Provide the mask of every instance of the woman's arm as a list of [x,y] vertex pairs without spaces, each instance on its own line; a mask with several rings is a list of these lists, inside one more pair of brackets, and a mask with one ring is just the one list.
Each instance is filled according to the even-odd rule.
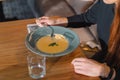
[[60,26],[67,26],[68,22],[68,21],[66,17],[54,16],[46,17],[48,16],[42,16],[44,17],[39,17],[41,18],[36,19],[36,23],[41,27],[45,26],[43,25],[47,25]]
[[113,80],[115,77],[116,73],[114,69],[109,67],[109,66],[104,63],[100,63],[94,60],[85,58],[75,58],[72,62],[72,63],[74,67],[74,71],[79,74],[82,74],[87,76],[98,77],[98,76],[107,80]]
[[97,20],[97,14],[101,14],[97,11],[101,11],[99,9],[100,5],[99,7],[100,3],[100,0],[96,0],[92,6],[85,12],[79,15],[76,15],[68,17],[67,16],[68,20],[68,26],[72,27],[70,26],[75,27],[84,27],[89,26],[93,24],[96,24]]
[[43,24],[52,25],[64,26],[71,27],[71,26],[74,27],[79,27],[90,26],[91,24],[95,24],[97,20],[97,18],[96,20],[97,16],[98,10],[97,12],[99,5],[99,1],[101,0],[96,0],[96,2],[92,5],[94,6],[90,6],[92,7],[88,9],[87,12],[83,13],[79,15],[76,15],[68,17],[53,16],[48,17],[46,16],[41,17],[37,19],[36,18],[36,23],[41,26],[43,26]]

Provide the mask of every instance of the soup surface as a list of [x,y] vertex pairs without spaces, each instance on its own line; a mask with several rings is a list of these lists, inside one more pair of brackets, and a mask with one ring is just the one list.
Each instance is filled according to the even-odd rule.
[[51,36],[49,35],[43,37],[38,40],[36,44],[37,49],[41,51],[46,53],[53,54],[57,53],[62,52],[68,48],[69,44],[68,40],[62,35],[60,34],[55,34],[55,36],[51,38]]

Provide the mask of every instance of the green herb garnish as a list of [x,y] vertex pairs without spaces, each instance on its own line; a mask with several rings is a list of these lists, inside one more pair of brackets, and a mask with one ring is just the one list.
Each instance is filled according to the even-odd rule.
[[57,46],[59,45],[55,42],[51,43],[47,46]]

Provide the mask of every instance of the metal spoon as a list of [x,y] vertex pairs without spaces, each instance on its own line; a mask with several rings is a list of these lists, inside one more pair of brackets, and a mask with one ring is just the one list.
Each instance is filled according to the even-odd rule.
[[52,30],[51,35],[51,37],[54,37],[54,30],[49,24],[48,27]]

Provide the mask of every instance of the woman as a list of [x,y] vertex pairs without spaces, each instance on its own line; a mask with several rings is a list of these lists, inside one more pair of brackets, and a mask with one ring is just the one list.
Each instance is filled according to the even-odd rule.
[[[75,72],[81,74],[83,74],[89,76],[100,76],[105,79],[107,80],[111,80],[116,79],[114,80],[119,80],[118,75],[120,75],[119,69],[120,65],[119,67],[120,62],[118,61],[120,60],[119,55],[120,50],[119,48],[120,42],[120,38],[119,33],[120,33],[119,29],[120,25],[120,5],[120,1],[118,0],[96,0],[95,4],[84,13],[79,15],[72,16],[65,18],[67,17],[41,17],[41,18],[36,20],[37,24],[41,26],[42,24],[55,25],[60,25],[69,27],[71,26],[73,27],[88,26],[92,24],[97,24],[98,36],[99,36],[102,48],[102,51],[98,52],[100,53],[96,55],[92,58],[103,62],[107,62],[105,63],[100,63],[94,60],[85,58],[77,58],[72,61],[72,63],[74,66]],[[111,28],[111,35],[110,32],[110,26]],[[107,44],[108,46],[108,52],[107,49]],[[108,53],[107,57],[106,54],[106,53]],[[110,34],[110,39],[109,37]],[[109,43],[108,41],[109,38]],[[114,17],[114,21],[113,19]],[[111,26],[112,24],[112,28]]]
[[106,80],[119,80],[120,78],[120,2],[119,0],[118,7],[117,5],[115,15],[111,28],[111,32],[109,40],[108,49],[108,53],[105,59],[104,60],[108,65],[100,63],[97,62],[91,59],[83,58],[77,58],[72,61],[72,63],[74,66],[75,72],[77,73],[86,75],[91,76],[100,76]]

